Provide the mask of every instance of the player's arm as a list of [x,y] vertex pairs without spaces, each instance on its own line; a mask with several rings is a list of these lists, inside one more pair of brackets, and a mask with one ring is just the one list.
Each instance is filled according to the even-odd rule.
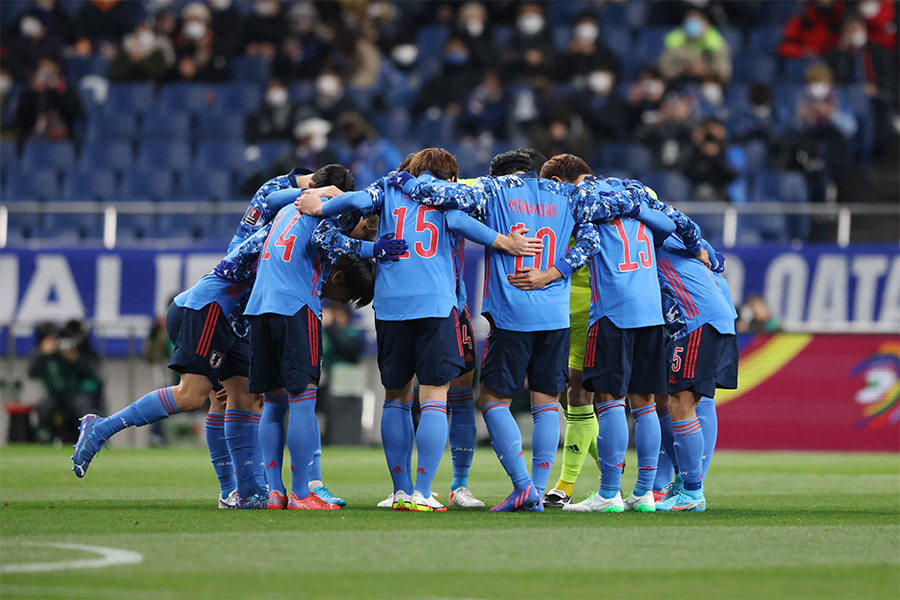
[[434,179],[416,178],[405,172],[395,172],[388,177],[388,184],[398,189],[415,201],[430,206],[439,207],[445,209],[457,209],[469,213],[484,214],[486,205],[497,196],[496,182],[490,178],[482,178],[470,185],[442,181]]
[[[687,250],[707,265],[712,266],[708,256],[713,256],[701,245],[701,231],[699,226],[689,217],[677,209],[660,200],[655,191],[644,186],[647,191],[646,197],[644,201],[649,208],[660,211],[676,224],[676,232],[681,238]],[[640,184],[632,180],[625,180],[625,184]]]
[[446,213],[447,226],[456,233],[479,244],[503,251],[513,256],[533,256],[542,250],[543,242],[538,238],[526,238],[524,234],[528,232],[527,228],[514,229],[509,233],[504,235],[499,233],[477,220],[458,210],[451,210]]
[[310,190],[294,202],[295,207],[303,214],[316,217],[334,217],[358,210],[365,216],[380,212],[384,199],[384,184],[382,179],[373,183],[365,189],[360,191],[342,193],[325,202]]
[[571,198],[573,202],[573,212],[576,222],[590,221],[596,223],[605,223],[624,216],[635,218],[639,216],[643,199],[648,195],[643,185],[635,183],[618,192],[598,191],[592,188],[577,186],[572,186]]
[[364,258],[376,258],[388,261],[396,261],[398,255],[404,254],[407,250],[407,245],[404,239],[394,239],[394,234],[388,234],[373,242],[356,239],[345,235],[339,225],[332,219],[322,219],[317,226],[312,235],[311,240],[314,246],[327,253]]
[[590,222],[578,222],[574,229],[575,244],[549,268],[545,270],[533,267],[527,267],[508,277],[509,284],[524,290],[533,290],[540,289],[561,278],[567,279],[576,271],[584,266],[599,249],[600,245],[599,234],[595,225]]
[[661,212],[657,210],[652,210],[642,209],[638,217],[638,219],[649,227],[652,231],[654,235],[655,245],[659,245],[663,243],[666,238],[676,231],[676,225],[671,219]]
[[237,282],[245,282],[255,278],[258,260],[272,227],[272,223],[268,223],[229,252],[213,270],[216,275],[228,281]]

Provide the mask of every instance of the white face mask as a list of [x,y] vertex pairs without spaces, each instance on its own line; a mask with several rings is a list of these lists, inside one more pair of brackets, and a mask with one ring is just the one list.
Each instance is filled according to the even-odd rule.
[[704,83],[701,88],[701,93],[704,99],[709,103],[717,106],[722,103],[723,95],[722,87],[715,83],[710,82],[708,83]]
[[530,13],[518,17],[517,22],[517,26],[521,32],[527,35],[532,35],[536,34],[542,30],[544,25],[544,19],[540,14]]
[[407,67],[411,65],[416,61],[418,54],[418,48],[413,44],[403,44],[395,47],[392,51],[391,55],[394,61],[403,67]]
[[470,36],[474,37],[478,37],[484,32],[485,26],[483,22],[478,20],[470,20],[465,23],[464,27],[466,31]]
[[594,94],[607,95],[612,88],[614,81],[613,75],[607,71],[594,71],[589,74],[587,80],[587,86]]
[[768,119],[771,114],[771,107],[767,105],[757,105],[752,108],[753,115],[762,120]]
[[265,97],[267,104],[275,107],[284,105],[288,99],[288,93],[286,89],[282,87],[275,87],[268,90]]
[[135,40],[139,47],[144,49],[148,49],[154,44],[155,38],[153,32],[147,29],[143,29],[135,35]]
[[810,96],[817,100],[821,100],[828,96],[831,90],[831,86],[827,83],[823,82],[815,82],[807,85],[806,89]]
[[0,94],[4,94],[8,92],[12,86],[12,78],[5,74],[0,75]]
[[576,39],[585,42],[592,42],[596,40],[599,34],[599,28],[596,24],[588,22],[579,24],[575,27],[574,32]]
[[317,153],[323,151],[327,146],[328,141],[326,136],[321,136],[318,135],[310,137],[309,146],[312,151]]
[[866,32],[862,31],[857,31],[852,34],[848,37],[848,41],[851,47],[858,48],[864,47],[867,41],[867,36]]
[[335,75],[324,75],[317,80],[316,85],[316,91],[321,95],[329,98],[338,96],[341,90],[341,82]]
[[209,4],[214,10],[221,11],[227,10],[231,5],[231,0],[210,0]]
[[860,14],[866,19],[870,19],[876,16],[881,11],[881,2],[877,0],[869,0],[859,3],[858,10]]
[[271,17],[277,15],[279,10],[279,4],[277,1],[265,0],[258,0],[254,5],[254,11],[259,15],[265,17]]
[[192,20],[186,23],[183,27],[183,32],[186,37],[193,40],[201,40],[206,34],[206,26],[202,21]]
[[20,23],[20,30],[23,35],[29,38],[35,38],[41,33],[43,26],[38,18],[31,16],[25,16]]
[[665,85],[661,80],[651,79],[652,80],[647,80],[643,83],[646,92],[651,95],[655,97],[660,97],[664,91]]

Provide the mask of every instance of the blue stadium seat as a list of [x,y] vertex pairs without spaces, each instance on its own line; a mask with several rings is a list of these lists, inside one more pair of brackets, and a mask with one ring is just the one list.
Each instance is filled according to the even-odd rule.
[[209,220],[205,222],[199,233],[200,233],[201,239],[213,241],[220,243],[224,240],[229,239],[235,234],[236,226],[241,220],[243,215],[241,214],[226,213],[213,215]]
[[69,201],[118,201],[115,173],[111,170],[97,169],[91,169],[86,171],[70,171],[66,173],[62,191],[62,198]]
[[55,240],[62,238],[68,238],[73,236],[77,239],[95,238],[102,237],[103,215],[92,213],[48,213],[45,217],[39,236],[43,238],[51,238]]
[[595,166],[601,173],[612,169],[626,170],[632,173],[647,171],[651,169],[652,163],[652,153],[649,148],[639,144],[617,143],[613,143],[602,146],[600,157],[600,164]]
[[747,170],[750,173],[756,173],[765,169],[767,163],[769,152],[768,148],[765,142],[758,140],[748,142],[744,146],[744,150],[746,158]]
[[73,168],[76,162],[76,157],[74,145],[71,141],[57,141],[53,142],[40,140],[33,140],[26,144],[22,155],[21,168],[30,170],[34,169],[53,168],[59,170],[64,170]]
[[191,119],[189,113],[182,111],[169,111],[145,115],[141,132],[141,141],[154,140],[174,142],[185,142],[191,140]]
[[188,168],[192,162],[192,157],[190,147],[186,142],[168,142],[160,140],[150,140],[143,143],[138,154],[138,166],[144,169],[166,169],[180,171]]
[[152,236],[167,239],[183,239],[194,240],[200,238],[205,227],[206,221],[210,219],[209,215],[202,215],[202,217],[193,217],[189,215],[179,214],[160,214],[158,221],[157,228]]
[[626,54],[632,52],[632,38],[631,31],[614,24],[612,25],[604,23],[601,28],[601,40],[621,58]]
[[767,10],[767,22],[773,26],[782,29],[793,16],[804,9],[804,2],[788,2],[780,1],[778,2],[763,2],[759,4]]
[[[42,228],[43,224],[43,215],[38,213],[30,213],[10,212],[8,215],[8,233],[9,241],[18,240],[28,240],[37,236]],[[34,198],[29,199],[34,201]]]
[[175,111],[185,111],[197,113],[209,110],[215,102],[215,86],[201,83],[170,83],[162,87],[158,98],[157,113],[165,114]]
[[552,35],[555,47],[558,52],[565,52],[573,38],[573,27],[562,25],[558,25],[552,28]]
[[710,214],[691,214],[690,217],[701,229],[702,237],[715,247],[721,245],[723,226],[724,224],[722,215]]
[[719,30],[729,47],[732,57],[738,56],[742,53],[744,45],[744,39],[742,30],[736,27],[721,27]]
[[7,176],[5,201],[9,202],[24,201],[25,199],[58,200],[60,196],[57,171],[53,169],[36,169],[27,171],[18,171]]
[[416,34],[416,41],[419,51],[419,61],[420,67],[425,73],[429,75],[434,71],[438,70],[443,55],[442,51],[449,37],[449,28],[445,25],[436,24],[425,26],[419,29]]
[[130,170],[125,172],[122,177],[122,184],[119,199],[123,201],[132,201],[138,199],[144,199],[148,197],[158,200],[171,200],[173,195],[173,177],[167,170]]
[[770,54],[774,57],[777,47],[782,39],[783,35],[782,30],[783,26],[765,27],[755,28],[750,31],[747,49],[749,52]]
[[78,57],[80,56],[70,56],[67,61],[67,80],[71,83],[76,83],[82,78],[88,75],[96,75],[108,79],[110,67],[112,60],[98,56]]
[[667,203],[677,203],[686,201],[690,199],[691,186],[689,182],[681,173],[674,171],[647,171],[640,174],[640,181],[652,189],[657,193],[660,200]]
[[108,168],[122,170],[132,167],[134,163],[134,158],[131,144],[126,142],[89,141],[83,146],[79,162],[79,169],[86,170],[101,168]]
[[247,114],[253,111],[257,107],[261,100],[262,96],[262,86],[256,83],[238,82],[221,83],[218,87],[216,94],[216,106],[219,111],[224,112],[236,112],[242,114]]
[[[732,80],[725,89],[724,94],[724,102],[731,110],[738,106],[748,105],[749,101],[747,97],[749,88],[748,84]],[[733,113],[734,109],[729,111]]]
[[203,114],[198,117],[197,139],[203,141],[220,141],[224,142],[235,141],[242,141],[244,138],[244,125],[245,119],[243,115],[235,112],[221,112],[210,114]]
[[492,42],[495,49],[501,49],[508,44],[514,33],[514,31],[512,27],[504,25],[497,25],[493,27]]
[[205,170],[181,175],[180,195],[183,199],[196,201],[201,200],[226,200],[235,194],[232,183],[230,171],[220,170]]
[[410,138],[412,124],[409,112],[403,109],[397,109],[384,113],[372,114],[372,123],[378,132],[380,136],[395,142]]
[[789,83],[797,84],[801,84],[805,82],[805,72],[808,67],[819,59],[799,58],[801,59],[787,59],[783,61],[782,68],[782,80]]
[[209,142],[201,141],[198,146],[194,167],[197,170],[215,169],[220,168],[246,173],[249,167],[248,162],[245,157],[246,145],[238,142]]
[[258,144],[260,155],[256,162],[263,167],[267,167],[274,163],[279,158],[291,150],[293,145],[289,142],[275,141],[266,141]]
[[7,172],[16,170],[19,163],[19,157],[15,142],[5,141],[0,141],[0,167]]
[[264,83],[270,79],[271,69],[271,60],[265,57],[257,56],[234,56],[229,63],[229,68],[233,79],[237,81]]
[[[752,200],[759,202],[781,202],[794,205],[807,203],[810,199],[806,177],[798,172],[772,172],[765,171],[755,174]],[[805,239],[809,232],[809,217],[801,215],[748,215],[743,218],[744,224],[757,230],[764,242],[782,242],[791,239]]]
[[443,114],[436,118],[432,118],[426,115],[421,117],[417,126],[414,137],[420,141],[437,146],[441,146],[445,145],[453,140],[453,133],[455,129],[456,118],[453,115]]
[[289,98],[294,101],[308,102],[313,98],[315,91],[314,84],[309,82],[298,82],[290,85],[288,88],[289,94]]
[[112,112],[108,114],[96,115],[88,120],[86,136],[87,141],[103,142],[108,141],[119,141],[130,142],[138,138],[138,120],[134,114],[126,112]]
[[[156,214],[136,214],[120,212],[117,215],[117,236],[123,239],[128,239],[139,240],[148,237],[158,229],[158,219]],[[151,200],[148,198],[143,198],[139,200]]]
[[778,64],[775,58],[767,55],[752,54],[734,56],[734,81],[753,83],[759,82],[773,84],[778,80]]
[[622,26],[635,30],[643,28],[647,22],[648,3],[642,2],[605,2],[603,5],[603,21],[607,23],[616,23]]
[[105,108],[110,114],[125,113],[146,113],[152,110],[156,102],[153,83],[112,83],[109,87]]
[[664,37],[673,29],[669,27],[652,27],[644,29],[638,31],[637,47],[634,50],[633,54],[638,57],[645,64],[656,64],[657,61],[664,48]]

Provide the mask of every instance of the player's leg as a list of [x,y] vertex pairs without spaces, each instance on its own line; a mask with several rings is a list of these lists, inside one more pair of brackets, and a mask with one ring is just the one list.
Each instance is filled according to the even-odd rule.
[[545,488],[556,457],[560,439],[558,401],[561,393],[565,391],[568,380],[568,359],[570,344],[570,333],[568,329],[535,332],[534,342],[527,372],[528,382],[531,393],[532,414],[534,425],[532,440],[532,480],[536,489],[543,499]]
[[476,439],[476,431],[473,392],[472,393],[473,371],[468,372],[452,381],[447,395],[449,414],[449,441],[453,466],[450,497],[450,505],[462,507],[483,507],[484,503],[476,498],[468,488],[468,476],[474,454]]
[[[447,403],[446,399],[449,383],[442,386],[425,385],[420,383],[419,392],[420,407],[421,413],[415,436],[415,440],[418,456],[418,465],[414,490],[415,499],[420,495],[425,499],[431,498],[431,484],[438,468],[447,442],[448,431],[447,414]],[[443,506],[439,508],[446,510]]]
[[[256,412],[257,404],[255,394],[248,392],[248,378],[244,375],[233,375],[222,381],[229,397],[225,413],[225,438],[234,467],[238,492],[239,504],[241,508],[266,508],[267,500],[266,490],[261,486],[257,476],[258,469],[257,448],[259,438],[258,429],[260,414]],[[241,361],[242,365],[247,365],[246,358]],[[246,373],[246,368],[242,366],[240,370]]]
[[210,405],[205,424],[205,435],[210,458],[220,485],[220,493],[218,503],[220,509],[234,508],[237,499],[236,484],[233,465],[225,438],[225,413],[226,405],[224,388],[220,393],[213,393],[209,395]]
[[715,398],[703,396],[696,407],[696,411],[703,435],[704,445],[702,460],[702,470],[704,485],[706,481],[709,467],[714,453],[717,440],[717,418]]
[[[668,394],[658,394],[654,396],[655,400],[657,417],[660,425],[661,444],[657,468],[656,479],[654,483],[654,497],[657,502],[665,498],[668,492],[677,486],[672,485],[677,472],[674,462],[674,440],[668,406]],[[677,487],[680,489],[680,477]]]
[[[596,417],[594,413],[592,394],[582,388],[582,370],[573,368],[570,353],[569,384],[561,398],[565,395],[568,407],[564,409],[566,424],[561,472],[558,480],[544,498],[545,507],[560,507],[571,501],[574,485],[588,455],[592,455],[596,464],[597,460],[596,442],[599,431]],[[581,354],[583,366],[583,348]]]
[[318,419],[314,419],[315,430],[314,439],[316,446],[312,459],[308,466],[309,487],[312,493],[324,502],[342,507],[346,505],[346,500],[336,496],[326,487],[322,480],[321,467],[321,457],[322,453],[321,444],[321,434]]
[[[265,474],[268,493],[268,509],[284,509],[287,505],[287,493],[283,479],[283,470],[284,450],[286,441],[285,420],[289,409],[287,392],[284,388],[280,387],[263,394],[263,410],[260,422],[259,433],[259,440],[265,466]],[[251,357],[251,374],[253,371],[253,361]]]

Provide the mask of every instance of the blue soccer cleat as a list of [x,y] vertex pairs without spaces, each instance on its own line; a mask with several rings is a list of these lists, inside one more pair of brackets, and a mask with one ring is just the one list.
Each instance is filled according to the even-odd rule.
[[513,512],[519,510],[528,510],[532,512],[543,512],[543,508],[541,495],[537,492],[533,485],[529,484],[524,490],[515,490],[502,502],[488,510],[491,512]]
[[312,489],[311,492],[324,502],[337,505],[343,507],[347,505],[346,500],[335,496],[323,485]]
[[94,439],[93,433],[97,423],[102,418],[94,414],[89,414],[84,416],[80,419],[79,434],[78,440],[74,446],[74,452],[72,458],[74,465],[72,469],[78,478],[83,478],[93,457],[99,450],[105,440],[98,442]]
[[258,510],[263,510],[268,509],[268,495],[261,493],[257,493],[245,498],[238,497],[235,509]]
[[693,491],[687,490],[683,490],[675,496],[661,501],[656,504],[656,510],[661,511],[702,512],[706,510],[706,503],[704,494],[702,489]]

